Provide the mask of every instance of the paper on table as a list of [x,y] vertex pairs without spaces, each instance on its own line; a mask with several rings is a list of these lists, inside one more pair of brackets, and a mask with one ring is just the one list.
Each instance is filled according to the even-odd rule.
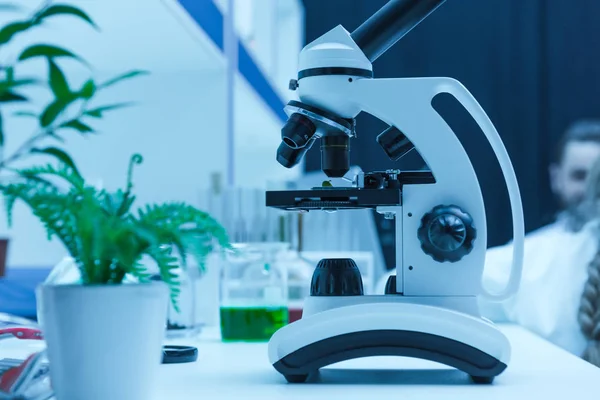
[[50,378],[48,364],[44,351],[32,354],[25,360],[4,359],[0,360],[0,399],[39,400],[45,400],[53,397],[53,391],[50,382]]
[[44,282],[44,284],[68,284],[81,283],[81,275],[77,266],[74,259],[70,257],[66,257],[54,267]]

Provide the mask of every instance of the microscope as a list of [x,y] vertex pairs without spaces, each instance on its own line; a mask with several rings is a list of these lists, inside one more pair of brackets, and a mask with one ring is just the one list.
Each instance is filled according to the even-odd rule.
[[[355,117],[361,112],[369,113],[389,125],[376,139],[386,156],[395,161],[415,148],[429,167],[427,171],[391,170],[359,173],[349,185],[316,187],[303,190],[267,191],[265,205],[283,210],[306,212],[315,210],[334,211],[370,208],[395,221],[396,249],[395,261],[396,275],[389,278],[384,294],[364,295],[360,270],[352,259],[324,259],[319,262],[313,274],[309,296],[305,301],[302,318],[278,330],[269,341],[269,359],[276,370],[292,383],[304,382],[322,367],[350,359],[373,356],[393,356],[414,357],[441,363],[465,372],[476,383],[490,383],[507,368],[511,350],[509,341],[495,325],[479,315],[478,296],[502,302],[518,290],[523,260],[524,222],[518,185],[508,154],[492,122],[472,95],[458,81],[448,78],[418,78],[374,79],[372,63],[446,0],[392,0],[351,33],[339,25],[304,47],[299,56],[298,78],[290,81],[290,90],[297,90],[299,101],[290,101],[285,108],[289,118],[282,130],[282,142],[277,151],[277,162],[288,168],[295,167],[319,138],[321,147],[321,169],[330,178],[344,177],[349,170],[350,141],[355,135]],[[487,139],[500,165],[510,200],[513,231],[513,257],[510,277],[504,289],[493,294],[481,285],[487,244],[484,202],[475,172],[468,156],[454,132],[432,106],[433,97],[443,93],[450,94],[470,113]]]

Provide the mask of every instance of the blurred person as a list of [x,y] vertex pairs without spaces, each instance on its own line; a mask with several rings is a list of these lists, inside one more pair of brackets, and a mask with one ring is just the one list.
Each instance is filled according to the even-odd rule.
[[583,358],[593,364],[600,367],[600,161],[598,159],[590,175],[586,200],[587,208],[592,217],[590,225],[593,231],[596,241],[596,252],[592,259],[587,266],[587,278],[582,291],[578,312],[578,321],[582,332],[586,342],[586,346],[582,354]]
[[[596,310],[600,310],[600,255],[598,251],[599,234],[597,219],[598,213],[591,211],[600,198],[600,121],[586,120],[576,122],[567,130],[559,144],[554,162],[550,169],[551,187],[561,206],[555,222],[526,235],[523,274],[519,292],[512,298],[500,304],[481,302],[483,314],[494,320],[514,322],[543,337],[562,348],[595,364],[600,367],[600,314],[596,315]],[[489,249],[487,253],[483,282],[486,287],[497,290],[501,289],[508,279],[512,258],[512,244]]]
[[561,209],[558,220],[565,220],[567,229],[577,230],[583,222],[578,214],[578,206],[582,201],[585,195],[587,178],[592,167],[600,155],[600,120],[582,120],[576,122],[565,132],[558,145],[554,156],[554,160],[549,169],[551,187],[559,202]]

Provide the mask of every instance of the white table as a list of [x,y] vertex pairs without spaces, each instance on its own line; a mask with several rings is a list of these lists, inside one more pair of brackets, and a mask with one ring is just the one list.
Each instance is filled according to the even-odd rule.
[[[476,385],[462,372],[437,364],[421,360],[396,357],[377,357],[353,360],[323,369],[316,383],[290,384],[268,363],[266,343],[221,343],[217,330],[209,329],[198,339],[169,342],[169,344],[182,344],[198,346],[199,357],[196,363],[162,365],[155,397],[149,400],[255,399],[362,400],[394,399],[409,400],[470,400],[538,400],[562,399],[573,400],[600,399],[600,369],[589,364],[521,328],[513,326],[500,326],[513,345],[513,356],[506,371],[496,379],[492,385]],[[42,343],[35,341],[15,341],[12,348],[2,347],[2,357],[21,357],[41,349]]]
[[500,400],[567,399],[571,400],[600,399],[600,369],[593,366],[543,340],[521,328],[513,326],[501,326],[513,345],[512,360],[507,369],[492,385],[474,385],[463,372],[437,364],[420,360],[396,357],[381,357],[352,360],[323,369],[317,383],[289,384],[267,361],[267,344],[221,343],[215,331],[206,332],[198,341],[181,341],[177,343],[197,346],[200,352],[197,363],[162,365],[156,400],[171,399],[185,400],[212,399],[331,399],[353,400],[400,399],[404,400],[421,399]]

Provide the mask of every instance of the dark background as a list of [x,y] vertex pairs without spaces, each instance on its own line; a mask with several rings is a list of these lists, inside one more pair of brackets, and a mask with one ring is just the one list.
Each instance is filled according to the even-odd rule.
[[[548,166],[558,138],[570,123],[579,118],[600,118],[600,106],[597,97],[600,92],[600,0],[449,0],[374,63],[375,76],[379,78],[392,77],[445,76],[456,78],[464,84],[478,100],[495,124],[512,159],[520,185],[527,231],[533,230],[551,221],[556,211],[556,204],[549,187]],[[506,243],[511,237],[510,208],[500,169],[481,132],[465,111],[448,99],[440,99],[435,106],[461,139],[476,169],[484,196],[488,218],[488,246]],[[340,23],[350,32],[382,6],[386,0],[304,0],[306,16],[306,43],[310,42]],[[408,169],[423,168],[419,155],[411,154],[397,163],[390,162],[375,141],[375,136],[387,126],[369,115],[360,114],[357,120],[358,139],[354,140],[351,161],[367,171],[394,167]],[[315,145],[307,156],[306,170],[320,169],[319,147]]]

